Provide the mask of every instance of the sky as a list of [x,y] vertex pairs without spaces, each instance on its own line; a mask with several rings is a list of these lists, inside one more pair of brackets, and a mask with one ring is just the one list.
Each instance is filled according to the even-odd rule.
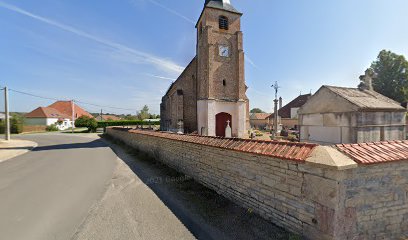
[[[161,99],[170,85],[179,75],[195,55],[196,33],[195,24],[203,8],[204,0],[44,0],[0,0],[0,86],[41,96],[63,100],[72,99],[92,104],[79,104],[90,112],[100,112],[133,114],[147,104],[152,113],[159,113]],[[234,7],[244,13],[242,17],[242,30],[244,34],[245,71],[251,108],[257,107],[267,112],[273,111],[274,90],[270,87],[277,81],[280,86],[279,94],[286,104],[300,94],[315,92],[323,85],[354,87],[358,85],[360,76],[383,48],[408,57],[408,13],[408,0],[310,0],[306,1],[246,0],[230,0]],[[40,106],[46,106],[52,103],[52,99],[42,99],[10,91],[10,111],[28,112]],[[116,109],[107,107],[125,108]]]

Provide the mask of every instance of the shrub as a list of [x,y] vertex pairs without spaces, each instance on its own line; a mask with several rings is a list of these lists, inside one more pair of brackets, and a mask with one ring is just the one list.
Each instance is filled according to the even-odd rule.
[[4,121],[0,121],[0,134],[4,134],[5,132],[5,122]]
[[152,125],[150,126],[156,125],[160,125],[160,122],[152,122],[137,120],[125,120],[123,121],[100,121],[97,123],[97,127],[100,128],[105,128],[111,126],[135,126],[140,125],[147,126]]
[[[15,134],[17,134],[22,133],[23,129],[23,118],[19,115],[13,115],[11,119],[10,117],[10,133]],[[5,121],[1,121],[0,124],[0,133],[3,134],[5,133],[6,124]]]
[[59,131],[58,127],[54,124],[53,124],[51,125],[50,125],[46,127],[46,131],[51,132],[55,131]]
[[22,117],[16,116],[12,116],[14,117],[10,119],[10,132],[14,134],[17,134],[22,133],[23,129],[23,121]]
[[88,132],[96,132],[97,126],[98,128],[98,123],[95,118],[93,118],[86,116],[81,116],[75,120],[75,127],[84,127],[88,128]]

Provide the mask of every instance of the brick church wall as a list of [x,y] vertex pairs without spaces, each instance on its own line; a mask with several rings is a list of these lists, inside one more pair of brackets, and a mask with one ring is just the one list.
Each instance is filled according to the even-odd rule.
[[[199,87],[199,98],[205,99],[210,98],[235,101],[241,99],[247,99],[246,95],[246,91],[244,71],[244,57],[241,27],[240,20],[240,15],[235,13],[231,13],[216,9],[207,9],[203,14],[202,20],[198,25],[204,26],[202,31],[198,37],[198,52],[201,56],[198,71],[201,85]],[[226,16],[229,20],[229,30],[223,30],[218,28],[218,19],[220,15]],[[230,52],[230,56],[227,58],[219,56],[219,45],[229,46]],[[225,80],[226,86],[223,85],[223,80]]]
[[[196,57],[191,62],[186,68],[177,80],[173,84],[162,100],[161,115],[161,122],[163,130],[167,130],[166,127],[170,130],[178,129],[178,125],[179,120],[184,119],[184,129],[186,133],[197,131],[197,100],[196,96],[197,84],[196,78],[197,64]],[[164,126],[167,122],[168,126]]]
[[244,207],[249,208],[264,218],[286,229],[311,239],[399,239],[404,236],[408,236],[408,161],[393,162],[374,165],[356,165],[354,169],[342,170],[334,169],[328,165],[318,165],[305,161],[293,161],[223,148],[194,143],[183,140],[183,136],[178,136],[179,140],[169,139],[159,133],[154,136],[138,131],[130,132],[120,129],[108,128],[107,132],[110,136],[144,152],[158,160],[183,173],[192,177],[197,181]]

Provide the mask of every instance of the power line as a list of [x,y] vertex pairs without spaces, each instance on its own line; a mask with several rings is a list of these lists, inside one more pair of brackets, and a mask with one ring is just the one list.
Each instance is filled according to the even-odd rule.
[[[116,107],[112,106],[101,105],[92,103],[85,102],[77,100],[72,100],[75,102],[79,103],[96,107],[100,108],[104,108],[120,110],[131,111],[137,111],[136,109],[132,109]],[[57,101],[62,101],[62,99],[59,99],[50,97],[46,97],[26,92],[16,90],[12,89],[8,89],[11,91],[25,95],[26,95],[38,98]]]
[[54,100],[58,101],[62,99],[58,99],[49,97],[45,97],[29,93],[16,90],[12,89],[8,89],[11,91],[25,95],[26,95],[39,98],[50,100]]
[[134,109],[130,109],[117,107],[107,106],[101,105],[90,103],[85,102],[81,101],[75,100],[75,102],[88,105],[97,107],[106,108],[121,110],[132,111],[137,111]]

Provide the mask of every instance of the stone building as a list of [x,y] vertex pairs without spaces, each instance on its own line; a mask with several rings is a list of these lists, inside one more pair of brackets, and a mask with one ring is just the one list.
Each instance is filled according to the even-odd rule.
[[269,113],[251,113],[250,116],[250,124],[251,128],[264,130],[269,128],[273,122],[273,118],[269,117],[272,115]]
[[196,25],[197,35],[196,55],[177,80],[172,84],[162,100],[161,107],[161,130],[178,131],[181,127],[185,133],[196,132],[201,135],[216,136],[225,136],[225,130],[228,122],[232,129],[232,137],[243,137],[249,125],[249,101],[246,95],[247,88],[245,84],[244,67],[243,35],[240,22],[242,14],[231,5],[229,0],[206,0],[201,14]]
[[323,144],[357,143],[366,142],[372,142],[392,140],[405,140],[406,109],[400,106],[400,104],[368,88],[361,87],[357,88],[351,88],[328,86],[322,86],[306,103],[299,111],[300,139],[303,142],[313,142]]

